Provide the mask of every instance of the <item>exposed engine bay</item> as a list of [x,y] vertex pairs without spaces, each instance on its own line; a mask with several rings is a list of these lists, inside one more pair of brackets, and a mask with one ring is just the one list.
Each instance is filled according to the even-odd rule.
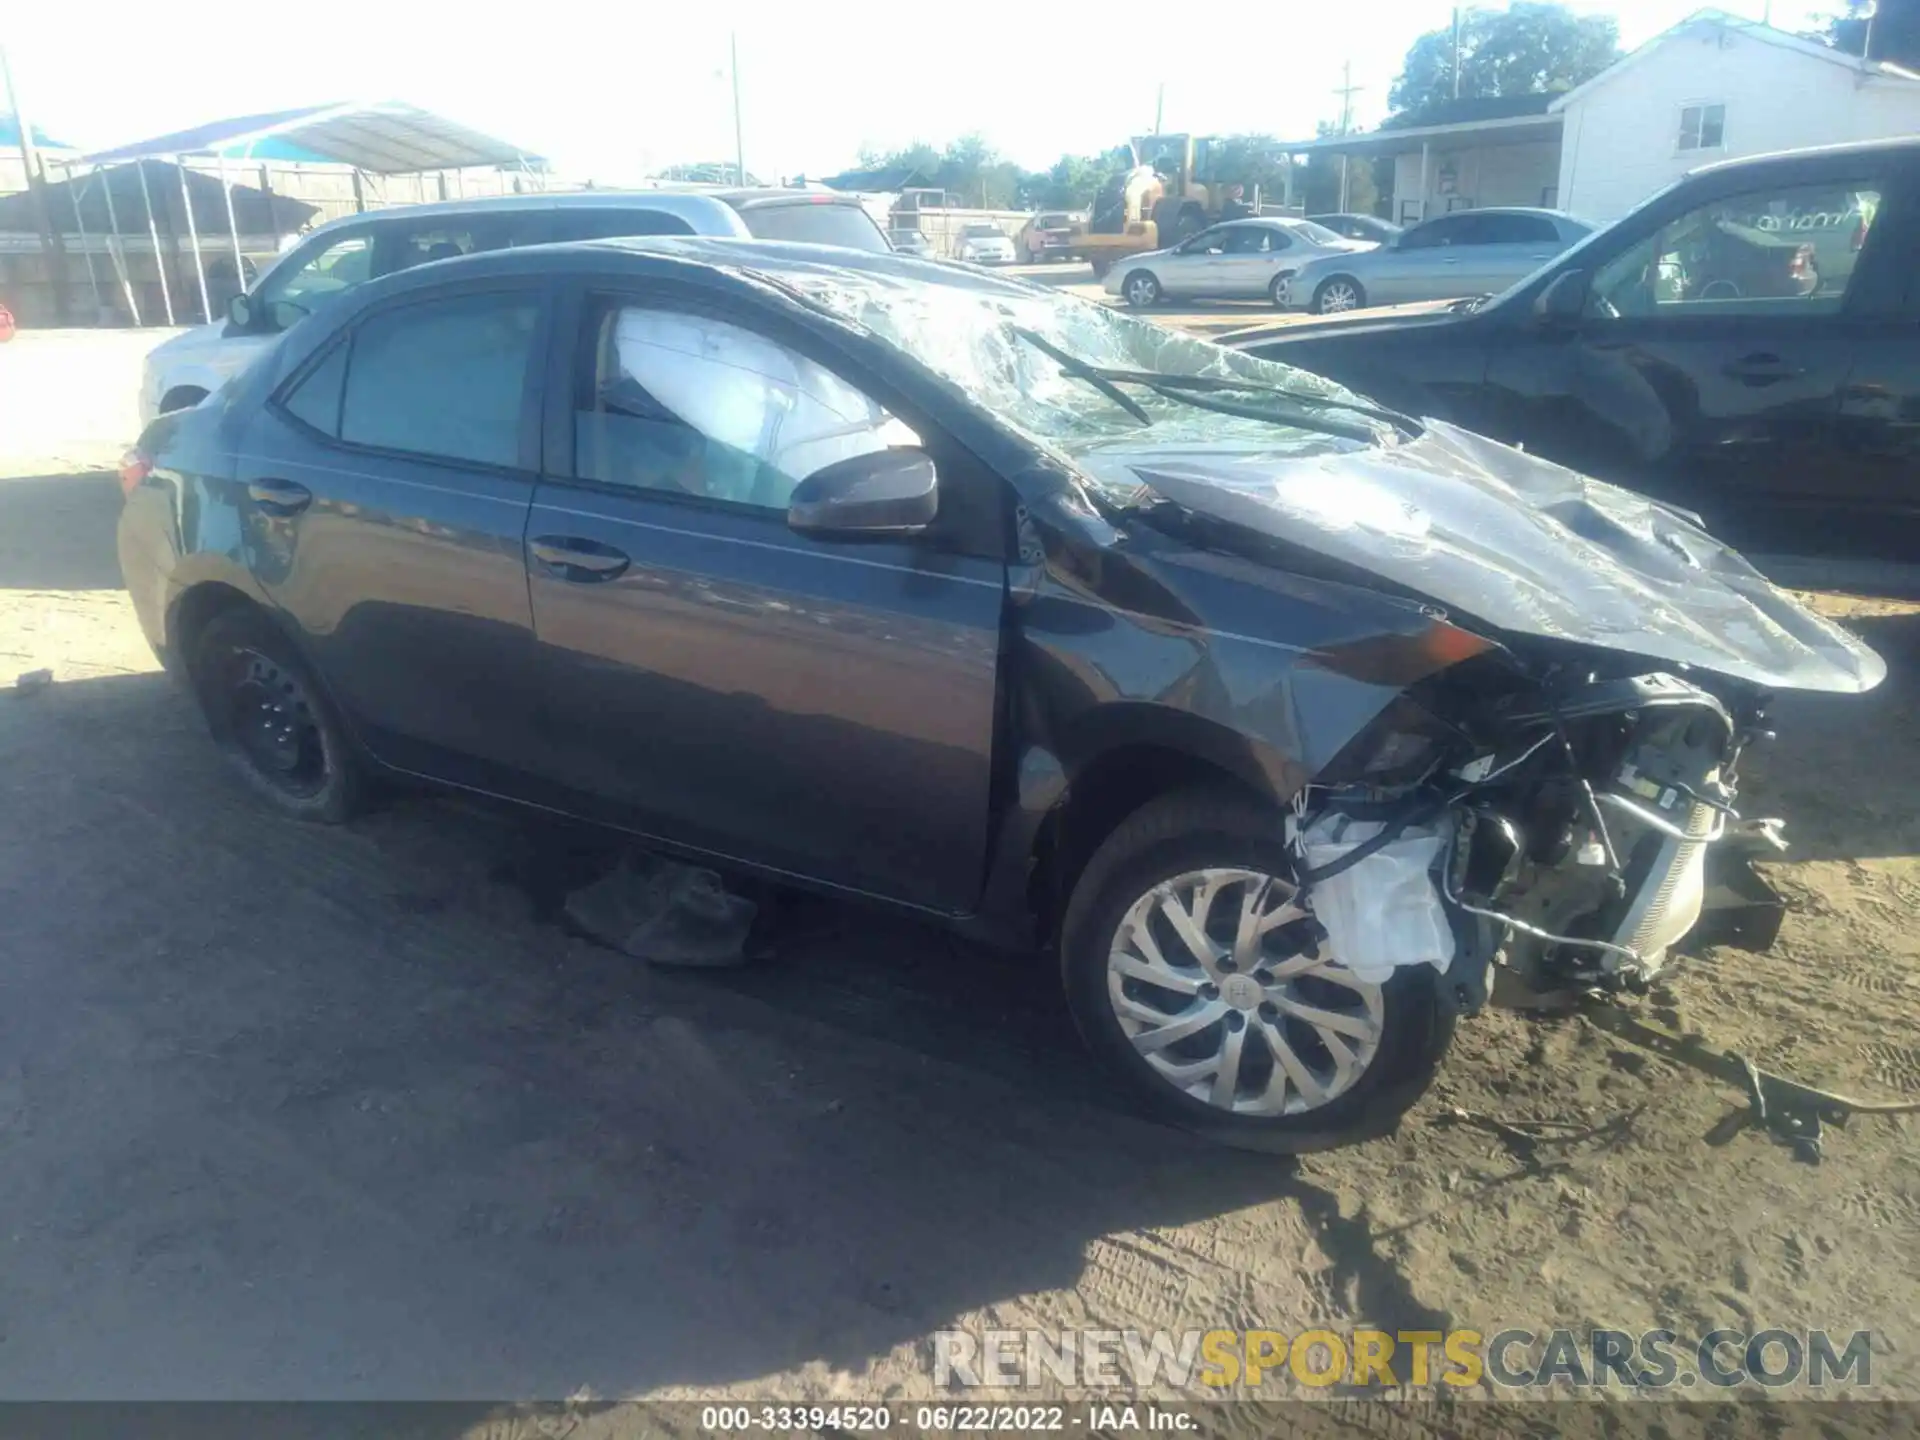
[[1311,903],[1337,952],[1392,966],[1427,963],[1442,973],[1442,1001],[1467,1014],[1494,998],[1527,1006],[1545,997],[1646,987],[1681,942],[1701,928],[1711,889],[1738,919],[1713,936],[1763,950],[1777,933],[1780,906],[1744,862],[1756,845],[1779,845],[1777,822],[1744,823],[1736,809],[1738,760],[1765,732],[1765,695],[1741,682],[1715,680],[1716,689],[1663,673],[1627,673],[1562,662],[1533,674],[1507,651],[1491,650],[1418,683],[1384,711],[1297,800],[1289,827]]

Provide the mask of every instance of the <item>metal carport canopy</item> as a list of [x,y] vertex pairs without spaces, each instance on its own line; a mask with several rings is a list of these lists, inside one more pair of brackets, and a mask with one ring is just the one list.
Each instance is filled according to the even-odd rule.
[[82,163],[98,165],[155,157],[231,156],[268,137],[300,147],[318,159],[347,165],[371,174],[394,174],[485,166],[544,166],[543,158],[425,110],[397,102],[340,103],[227,119],[88,155]]

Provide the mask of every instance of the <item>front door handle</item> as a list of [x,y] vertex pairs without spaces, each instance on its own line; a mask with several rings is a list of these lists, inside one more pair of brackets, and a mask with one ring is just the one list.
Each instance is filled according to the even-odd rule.
[[285,516],[296,514],[311,504],[313,497],[311,491],[296,482],[270,477],[264,477],[248,482],[247,489],[250,499],[264,511],[270,514]]
[[593,540],[573,536],[549,537],[531,539],[528,547],[533,559],[563,579],[576,582],[597,582],[616,578],[630,566],[630,557],[622,551]]
[[1804,368],[1789,366],[1777,354],[1750,354],[1723,366],[1723,373],[1730,378],[1752,385],[1764,385],[1799,377],[1805,373]]

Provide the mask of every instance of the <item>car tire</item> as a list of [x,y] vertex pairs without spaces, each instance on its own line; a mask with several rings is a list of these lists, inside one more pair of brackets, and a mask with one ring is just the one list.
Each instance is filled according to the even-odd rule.
[[1268,289],[1269,299],[1276,309],[1284,311],[1290,308],[1288,298],[1290,276],[1276,276],[1270,283]]
[[361,766],[327,695],[288,639],[261,610],[240,606],[214,615],[191,642],[187,671],[215,743],[246,785],[284,815],[314,823],[341,823],[361,809],[367,788]]
[[1366,308],[1367,300],[1364,288],[1357,279],[1346,275],[1336,275],[1327,278],[1316,287],[1311,308],[1318,314],[1335,314]]
[[[1438,1004],[1434,971],[1425,965],[1399,968],[1384,985],[1365,987],[1332,957],[1284,980],[1269,978],[1260,966],[1310,961],[1324,931],[1293,902],[1292,863],[1279,810],[1231,789],[1198,788],[1174,792],[1148,803],[1120,824],[1096,851],[1075,884],[1059,933],[1062,976],[1070,1011],[1086,1044],[1150,1114],[1227,1145],[1273,1153],[1304,1153],[1389,1134],[1430,1084],[1452,1037],[1453,1017]],[[1218,976],[1169,1012],[1174,996],[1149,984],[1158,999],[1142,1006],[1140,982],[1117,972],[1136,946],[1118,942],[1147,905],[1199,872],[1254,876],[1261,903],[1300,917],[1278,925],[1252,949],[1262,964]],[[1213,1074],[1184,1085],[1158,1069],[1121,1019],[1124,1004],[1134,1024],[1141,1009],[1187,1022],[1204,1008],[1221,1016],[1155,1053],[1191,1069],[1217,1047]],[[1369,1032],[1365,1039],[1334,1038],[1347,1053],[1343,1067],[1321,1031],[1293,1013],[1297,1006]],[[1200,918],[1234,926],[1239,912],[1229,895],[1228,913]],[[1222,1103],[1219,1077],[1229,1055],[1235,1069]],[[1246,980],[1266,998],[1247,1008]],[[1278,1102],[1273,1100],[1276,1074],[1289,1075]],[[1231,972],[1231,958],[1214,955],[1214,965]],[[1149,918],[1149,927],[1167,933],[1162,916]],[[1210,1093],[1206,1099],[1190,1093],[1196,1084]],[[1269,1035],[1289,1054],[1283,1062]],[[1181,984],[1204,972],[1192,967]],[[1256,1113],[1270,1103],[1281,1113]],[[1291,1077],[1303,1070],[1310,1086]]]
[[1131,308],[1148,308],[1159,303],[1163,296],[1162,288],[1154,275],[1147,270],[1138,270],[1128,274],[1121,286],[1122,296]]

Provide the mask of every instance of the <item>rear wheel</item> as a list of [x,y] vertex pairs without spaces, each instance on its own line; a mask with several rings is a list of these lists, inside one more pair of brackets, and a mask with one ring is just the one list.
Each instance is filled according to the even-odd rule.
[[1096,853],[1076,885],[1061,932],[1062,977],[1075,1021],[1086,1041],[1149,1110],[1171,1121],[1235,1146],[1286,1153],[1326,1148],[1389,1133],[1430,1082],[1451,1037],[1451,1020],[1436,1004],[1433,972],[1425,966],[1397,970],[1384,985],[1364,981],[1328,949],[1324,932],[1299,901],[1278,813],[1234,792],[1189,790],[1152,801],[1120,825]]
[[1162,297],[1162,289],[1156,278],[1150,271],[1140,270],[1127,276],[1122,286],[1122,294],[1129,305],[1136,308],[1145,308],[1157,304]]
[[365,785],[344,731],[320,687],[285,636],[259,611],[245,607],[223,611],[208,622],[192,644],[188,669],[214,741],[249,788],[287,815],[332,824],[348,819],[361,805]]
[[1276,276],[1269,284],[1269,296],[1272,304],[1278,309],[1284,310],[1289,308],[1290,285],[1288,276]]
[[1325,280],[1315,290],[1312,307],[1315,312],[1321,314],[1341,313],[1366,307],[1365,290],[1358,280],[1342,274]]

